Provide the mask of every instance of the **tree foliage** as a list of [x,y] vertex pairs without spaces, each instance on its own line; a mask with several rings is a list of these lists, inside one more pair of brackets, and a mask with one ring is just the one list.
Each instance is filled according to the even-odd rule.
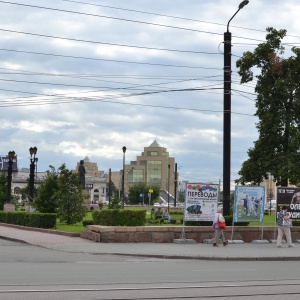
[[63,164],[56,170],[53,166],[49,166],[50,170],[47,171],[46,177],[37,189],[37,195],[33,204],[33,205],[39,212],[50,213],[57,213],[59,220],[68,224],[73,224],[81,221],[85,215],[85,209],[83,206],[84,197],[82,194],[82,187],[79,181],[78,173],[74,173],[66,168],[65,164]]
[[7,190],[7,180],[6,176],[4,172],[1,172],[0,175],[0,210],[3,210],[4,208],[4,203],[6,202]]
[[84,196],[82,194],[82,187],[80,183],[78,173],[74,173],[66,168],[64,163],[59,169],[59,175],[57,181],[58,191],[53,195],[57,200],[57,206],[58,204],[57,213],[60,221],[69,224],[74,224],[78,222],[82,221],[86,213],[86,209],[83,205],[84,200]]
[[129,187],[129,195],[128,199],[130,203],[134,204],[138,204],[143,201],[143,198],[139,195],[143,194],[144,195],[144,199],[145,205],[148,201],[148,197],[149,189],[152,189],[153,191],[152,195],[151,196],[151,201],[152,203],[159,197],[160,189],[158,186],[147,186],[146,183],[142,182],[138,182],[140,183],[135,183],[135,184]]
[[300,169],[298,167],[300,143],[300,134],[299,130],[300,120],[300,49],[294,47],[292,50],[293,55],[287,58],[283,58],[284,48],[282,41],[286,34],[286,30],[276,30],[271,27],[267,29],[266,41],[258,45],[253,52],[247,51],[237,62],[238,73],[241,77],[241,83],[248,83],[254,79],[254,73],[252,69],[257,68],[261,71],[255,76],[257,81],[255,91],[257,93],[256,106],[256,115],[260,121],[256,124],[259,134],[259,138],[254,143],[254,147],[248,150],[248,154],[249,158],[243,163],[239,173],[240,178],[235,181],[242,184],[249,182],[253,184],[258,184],[266,178],[269,171],[279,184],[285,186],[289,183],[299,185],[300,181]]
[[56,193],[57,193],[58,189],[58,173],[53,166],[50,165],[49,168],[51,169],[46,172],[46,177],[40,184],[37,189],[37,195],[33,204],[33,205],[39,212],[46,213],[56,213],[57,211],[58,201]]

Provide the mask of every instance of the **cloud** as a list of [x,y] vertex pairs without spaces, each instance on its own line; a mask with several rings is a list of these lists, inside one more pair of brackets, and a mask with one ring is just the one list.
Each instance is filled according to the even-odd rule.
[[[46,170],[49,164],[59,167],[63,162],[70,168],[75,168],[77,162],[87,156],[97,163],[102,171],[122,169],[122,146],[127,146],[126,161],[133,160],[156,139],[181,166],[180,173],[181,179],[219,181],[222,176],[223,108],[223,36],[228,21],[237,9],[238,2],[233,0],[203,1],[182,0],[166,1],[113,1],[101,1],[102,6],[88,5],[74,1],[31,1],[29,7],[27,1],[21,1],[25,6],[0,3],[0,28],[11,31],[1,31],[2,43],[0,54],[0,85],[1,113],[0,136],[3,154],[12,149],[18,154],[19,167],[28,166],[28,149],[32,146],[38,146],[39,170]],[[246,51],[252,51],[260,40],[265,40],[265,27],[286,28],[291,35],[297,35],[298,20],[295,7],[300,5],[295,1],[289,0],[283,4],[278,1],[267,2],[260,0],[248,4],[229,24],[233,37],[232,77],[233,81],[232,106],[232,180],[236,179],[243,160],[247,159],[247,151],[257,137],[254,96],[242,92],[254,93],[254,85],[240,85],[234,62]],[[289,41],[297,41],[297,37],[288,37]],[[104,5],[124,8],[118,9],[109,8]],[[21,31],[28,34],[21,34],[12,31]],[[33,6],[47,7],[52,9],[44,9]],[[181,18],[167,17],[162,15],[176,16]],[[59,40],[54,36],[68,38]],[[50,37],[37,36],[33,34],[45,35]],[[152,11],[161,15],[151,15]]]

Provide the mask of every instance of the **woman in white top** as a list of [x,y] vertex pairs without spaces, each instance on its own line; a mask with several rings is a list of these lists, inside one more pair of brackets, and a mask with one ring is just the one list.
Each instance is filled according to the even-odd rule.
[[225,239],[223,231],[223,229],[219,228],[218,225],[218,221],[220,217],[223,218],[222,211],[223,213],[223,209],[222,208],[218,208],[214,218],[213,225],[213,226],[215,230],[215,235],[214,239],[213,246],[218,247],[218,245],[217,243],[220,237],[221,236],[222,236],[223,246],[226,246],[228,244]]

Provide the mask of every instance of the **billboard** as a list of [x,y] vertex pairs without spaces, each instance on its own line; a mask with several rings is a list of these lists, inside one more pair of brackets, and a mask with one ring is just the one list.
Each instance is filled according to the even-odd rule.
[[[0,158],[0,171],[7,171],[8,167],[8,164],[9,160],[8,155],[1,155]],[[17,164],[17,157],[16,155],[13,159],[13,171],[18,171]]]
[[217,212],[218,198],[219,186],[217,185],[196,183],[187,183],[185,190],[185,204],[184,221],[213,221],[215,213]]
[[265,188],[258,186],[235,186],[234,209],[234,215],[233,222],[263,222],[264,214],[265,192]]
[[300,219],[300,188],[284,187],[278,187],[277,190],[277,213],[280,211],[282,206],[285,205],[288,207],[287,211],[290,212],[291,218],[294,219]]

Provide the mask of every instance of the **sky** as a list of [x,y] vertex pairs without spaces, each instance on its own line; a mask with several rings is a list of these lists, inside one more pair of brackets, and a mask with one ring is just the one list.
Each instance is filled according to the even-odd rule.
[[[38,171],[47,171],[51,165],[58,169],[64,162],[69,169],[75,169],[77,162],[87,156],[105,172],[122,170],[123,158],[122,146],[126,146],[125,162],[134,161],[139,154],[155,140],[169,152],[178,165],[179,179],[195,182],[223,183],[223,35],[227,27],[227,23],[237,10],[241,0],[127,0],[102,1],[92,0],[73,1],[67,0],[17,0],[13,1],[0,1],[0,117],[0,154],[5,155],[13,149],[18,156],[18,168],[29,168],[30,161],[29,148],[37,146]],[[232,104],[231,127],[231,180],[233,185],[244,160],[248,159],[247,152],[258,137],[256,126],[258,120],[255,116],[255,81],[241,86],[235,63],[246,51],[253,51],[257,45],[265,40],[267,26],[287,30],[286,43],[300,43],[299,0],[280,1],[250,0],[248,5],[238,12],[230,23],[229,29],[232,34]],[[286,55],[290,54],[290,46],[286,46]]]

